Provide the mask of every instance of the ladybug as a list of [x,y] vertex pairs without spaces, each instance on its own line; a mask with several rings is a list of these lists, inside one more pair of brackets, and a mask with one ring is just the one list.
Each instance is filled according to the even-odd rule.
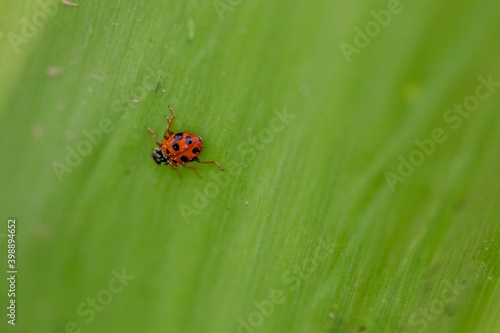
[[145,128],[152,135],[154,140],[158,147],[154,149],[152,156],[157,164],[169,165],[173,169],[177,171],[180,177],[180,170],[178,167],[183,166],[186,168],[195,170],[199,177],[202,178],[197,168],[185,166],[194,161],[195,161],[201,164],[215,164],[223,171],[222,167],[215,161],[200,162],[199,157],[203,149],[203,143],[202,138],[192,133],[186,132],[173,133],[170,128],[175,118],[175,114],[172,108],[168,107],[172,114],[172,119],[165,117],[168,123],[167,129],[164,134],[164,141],[160,144],[157,140],[155,134],[150,128]]

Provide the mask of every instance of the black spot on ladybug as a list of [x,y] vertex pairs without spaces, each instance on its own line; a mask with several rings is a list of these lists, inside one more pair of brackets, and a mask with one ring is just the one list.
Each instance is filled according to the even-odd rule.
[[179,149],[179,145],[176,143],[175,142],[172,146],[172,148],[176,151],[180,150]]
[[185,156],[181,156],[180,158],[182,162],[188,162],[189,160],[189,158]]
[[188,136],[190,135],[186,136],[185,140],[188,145],[192,143],[192,140],[190,136]]
[[177,141],[183,138],[183,133],[176,133],[174,136],[174,141]]
[[168,155],[170,155],[170,153],[169,149],[166,149],[167,156]]
[[199,154],[200,153],[200,149],[196,147],[197,148],[195,148],[191,151],[195,154]]

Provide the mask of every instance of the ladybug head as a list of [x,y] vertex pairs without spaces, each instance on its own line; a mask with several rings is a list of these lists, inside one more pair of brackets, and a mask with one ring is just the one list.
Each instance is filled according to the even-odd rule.
[[168,158],[164,156],[161,149],[157,147],[151,155],[157,164],[161,164],[168,165],[169,163]]

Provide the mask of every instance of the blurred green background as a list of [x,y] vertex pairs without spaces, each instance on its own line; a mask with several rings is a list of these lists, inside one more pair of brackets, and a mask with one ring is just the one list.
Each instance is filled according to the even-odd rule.
[[[1,223],[0,240],[2,271],[7,276],[7,219],[17,220],[17,253],[16,327],[7,324],[7,279],[0,281],[2,332],[500,332],[499,236],[500,86],[481,86],[478,77],[500,83],[500,4],[495,0],[463,1],[238,1],[80,1],[77,8],[55,0],[23,1],[3,2],[0,20]],[[193,132],[204,138],[203,160],[216,160],[226,169],[222,174],[214,165],[198,165],[202,180],[191,170],[183,170],[181,179],[169,167],[157,166],[150,156],[155,144],[144,128],[149,126],[161,137],[170,104],[177,114],[172,130]],[[436,128],[446,140],[431,143]],[[475,111],[452,110],[465,102]]]

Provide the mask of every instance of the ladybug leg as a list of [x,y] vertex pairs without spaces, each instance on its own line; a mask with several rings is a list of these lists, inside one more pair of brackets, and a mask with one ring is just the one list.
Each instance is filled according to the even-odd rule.
[[201,178],[201,177],[200,173],[198,169],[193,167],[184,166],[185,168],[195,170],[199,178]]
[[155,134],[150,128],[146,128],[147,131],[152,135],[155,142],[158,146],[159,147],[161,148],[161,144],[157,141]]
[[197,159],[196,162],[200,163],[201,164],[216,164],[222,172],[223,171],[225,170],[220,166],[220,164],[215,161],[210,161],[202,162]]
[[172,166],[174,165],[170,165],[171,168],[177,172],[180,178],[181,178],[181,173],[179,168],[177,167]]
[[171,131],[170,130],[171,124],[172,126],[173,121],[175,118],[175,114],[173,110],[169,105],[168,107],[172,114],[172,118],[171,121],[168,117],[164,116],[164,117],[168,123],[168,126],[164,134],[164,135],[165,140],[168,136],[167,135],[167,133],[170,135],[174,133]]

